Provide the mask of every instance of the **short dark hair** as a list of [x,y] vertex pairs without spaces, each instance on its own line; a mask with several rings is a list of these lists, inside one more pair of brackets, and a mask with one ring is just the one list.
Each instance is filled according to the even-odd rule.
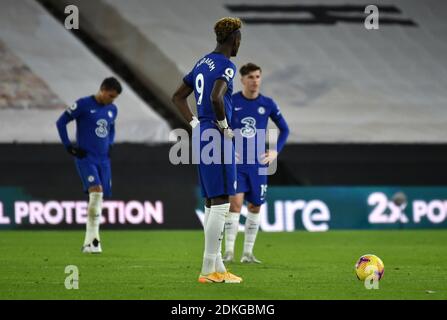
[[100,87],[103,90],[113,90],[117,92],[119,94],[121,94],[122,90],[122,87],[120,83],[117,79],[113,77],[109,77],[109,78],[104,79]]
[[236,31],[240,29],[242,25],[242,21],[238,18],[230,17],[226,17],[219,19],[215,24],[214,29],[216,36],[216,41],[220,44],[224,43],[230,36],[232,34]]
[[252,72],[255,71],[259,70],[262,74],[262,70],[261,67],[253,63],[247,63],[241,67],[239,71],[240,71],[241,76],[243,76],[247,75]]

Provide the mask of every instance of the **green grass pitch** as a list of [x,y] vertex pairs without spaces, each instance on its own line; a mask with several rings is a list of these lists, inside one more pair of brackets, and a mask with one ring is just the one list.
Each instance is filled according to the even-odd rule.
[[[229,265],[230,270],[244,278],[244,282],[240,284],[199,284],[197,278],[200,270],[203,245],[203,233],[199,231],[102,231],[102,241],[104,253],[100,255],[82,255],[79,248],[83,240],[83,231],[0,231],[0,299],[447,299],[447,230],[419,231],[333,231],[326,233],[295,232],[291,233],[259,233],[255,249],[255,255],[265,263],[258,265],[244,265],[237,263]],[[368,253],[377,254],[385,263],[385,273],[378,290],[366,290],[363,284],[354,276],[354,264],[360,256]],[[79,290],[67,290],[64,285],[66,265],[76,265],[79,270]],[[239,233],[235,256],[239,259],[242,248],[243,234]]]

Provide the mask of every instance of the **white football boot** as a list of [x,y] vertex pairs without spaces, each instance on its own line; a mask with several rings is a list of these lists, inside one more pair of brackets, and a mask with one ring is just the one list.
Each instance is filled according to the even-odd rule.
[[226,263],[234,262],[234,253],[230,251],[227,252],[226,251],[223,257],[223,262]]
[[91,244],[85,245],[82,248],[82,252],[85,253],[99,254],[102,253],[102,250],[100,242],[95,238],[92,242]]
[[240,263],[254,263],[261,264],[262,262],[256,258],[253,254],[244,253],[240,261],[242,262]]

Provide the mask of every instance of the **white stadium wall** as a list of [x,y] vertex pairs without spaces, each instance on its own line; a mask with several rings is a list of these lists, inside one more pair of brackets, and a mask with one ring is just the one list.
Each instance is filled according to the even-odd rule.
[[[252,61],[262,66],[264,71],[263,92],[276,100],[290,124],[291,130],[290,142],[321,143],[447,143],[447,128],[444,124],[447,114],[447,40],[447,23],[444,18],[447,7],[446,1],[391,0],[382,2],[378,30],[366,30],[363,21],[367,15],[358,1],[348,0],[300,1],[298,10],[296,1],[237,0],[183,1],[167,0],[135,1],[107,0],[86,1],[78,0],[41,0],[62,7],[69,3],[79,6],[81,14],[81,26],[124,60],[169,106],[169,98],[183,76],[200,56],[214,49],[213,23],[220,17],[232,15],[242,17],[245,22],[240,53],[235,60],[237,65]],[[333,24],[313,14],[311,10],[319,10],[335,19]],[[240,88],[239,81],[235,80],[236,90]],[[311,23],[299,21],[310,18]],[[280,7],[289,6],[285,11]]]
[[[1,72],[0,99],[0,142],[7,143],[14,142],[51,143],[59,141],[55,124],[56,120],[66,107],[72,105],[76,99],[96,93],[102,80],[107,77],[116,75],[81,43],[75,36],[71,34],[44,9],[38,2],[31,0],[16,1],[12,0],[3,0],[1,4],[0,19],[0,68]],[[123,80],[123,92],[116,102],[119,109],[116,142],[157,143],[168,141],[169,126],[166,121],[153,111]]]

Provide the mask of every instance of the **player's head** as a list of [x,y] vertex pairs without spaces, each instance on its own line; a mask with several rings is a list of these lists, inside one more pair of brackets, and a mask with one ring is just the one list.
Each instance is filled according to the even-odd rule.
[[110,104],[120,95],[122,91],[122,87],[120,83],[117,79],[113,77],[109,77],[109,78],[104,79],[100,87],[100,89],[98,94],[98,98],[99,98],[101,103],[106,104]]
[[262,79],[262,71],[261,67],[253,63],[247,63],[241,67],[239,71],[241,75],[241,81],[244,88],[244,90],[252,92],[252,93],[259,92]]
[[221,45],[225,45],[231,47],[231,56],[235,56],[237,55],[241,40],[241,33],[240,31],[242,24],[241,20],[238,18],[229,17],[225,17],[218,20],[215,24],[214,29],[216,36],[216,41]]

